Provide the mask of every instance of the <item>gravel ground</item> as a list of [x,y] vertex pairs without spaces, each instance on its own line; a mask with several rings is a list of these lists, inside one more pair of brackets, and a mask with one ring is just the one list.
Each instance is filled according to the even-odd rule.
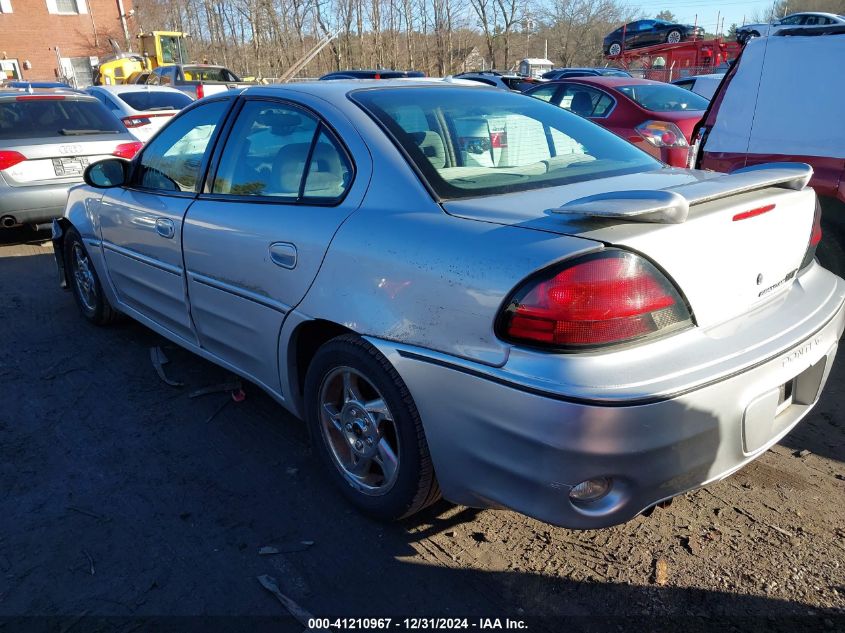
[[[70,293],[58,289],[50,243],[9,244],[22,236],[7,233],[0,251],[0,376],[3,388],[0,435],[0,631],[167,630],[304,630],[256,579],[266,573],[277,580],[281,592],[313,615],[334,617],[459,617],[524,618],[531,630],[694,630],[694,625],[722,630],[845,630],[845,477],[844,366],[840,361],[817,408],[787,439],[730,479],[675,500],[671,506],[612,529],[577,532],[553,527],[511,512],[474,510],[442,503],[406,523],[379,525],[351,511],[312,460],[304,427],[253,385],[245,385],[246,399],[238,404],[221,393],[191,399],[188,392],[226,380],[228,374],[131,321],[109,328],[92,327],[79,316]],[[163,384],[150,363],[150,348],[158,344],[168,356],[167,375],[184,383],[180,389]]]

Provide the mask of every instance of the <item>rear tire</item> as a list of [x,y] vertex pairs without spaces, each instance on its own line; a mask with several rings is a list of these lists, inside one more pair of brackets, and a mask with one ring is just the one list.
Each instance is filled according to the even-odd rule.
[[92,323],[102,326],[111,324],[118,318],[119,314],[110,304],[104,294],[96,271],[82,239],[77,230],[71,226],[65,235],[64,242],[64,249],[65,269],[68,276],[69,284],[77,304],[84,317]]
[[618,42],[612,42],[608,49],[608,54],[612,56],[619,55],[621,52],[621,44]]
[[316,353],[307,371],[304,390],[306,419],[314,450],[318,453],[330,477],[349,501],[362,512],[383,521],[397,520],[412,515],[438,500],[440,493],[419,414],[407,387],[388,360],[370,344],[356,335],[343,335],[324,344]]

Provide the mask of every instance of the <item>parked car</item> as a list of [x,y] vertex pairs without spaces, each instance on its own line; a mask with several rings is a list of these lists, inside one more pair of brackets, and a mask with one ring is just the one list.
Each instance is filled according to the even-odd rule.
[[82,182],[84,167],[98,160],[115,156],[131,158],[142,145],[126,129],[123,123],[93,97],[71,90],[36,89],[25,92],[0,89],[0,227],[8,228],[24,224],[39,225],[61,216],[71,187]]
[[631,49],[665,43],[673,44],[703,36],[704,28],[696,26],[680,24],[657,19],[644,19],[634,21],[616,29],[605,37],[603,41],[603,50],[605,55],[613,56],[618,55],[625,49]]
[[358,508],[383,520],[409,516],[440,497],[474,507],[508,507],[560,526],[594,528],[620,523],[664,500],[730,475],[778,442],[815,404],[827,378],[845,322],[845,282],[815,263],[816,201],[806,167],[766,166],[729,175],[671,169],[608,131],[558,107],[503,90],[404,81],[375,83],[333,81],[257,87],[204,99],[183,110],[131,161],[107,160],[88,167],[85,186],[72,189],[64,218],[53,224],[56,261],[85,318],[100,325],[124,312],[179,345],[249,379],[306,422],[326,473]]
[[360,79],[384,79],[413,78],[424,77],[425,73],[418,71],[400,71],[388,69],[372,69],[368,70],[355,70],[337,71],[325,74],[318,79],[323,80]]
[[542,78],[546,80],[554,80],[584,76],[608,76],[629,77],[633,76],[627,71],[622,69],[609,67],[601,68],[557,68],[543,74]]
[[127,84],[146,84],[152,71],[137,71],[130,74],[126,79],[124,83]]
[[479,72],[470,72],[454,75],[455,78],[482,83],[491,86],[503,89],[521,92],[531,87],[543,83],[540,80],[533,78],[515,74],[508,74],[491,71],[481,71]]
[[788,15],[770,23],[747,24],[737,28],[736,39],[741,44],[745,44],[751,39],[758,37],[770,35],[785,29],[825,26],[845,25],[845,16],[831,13],[815,12],[802,12]]
[[96,98],[121,119],[130,132],[141,141],[146,142],[177,113],[193,101],[189,96],[179,90],[162,86],[136,85],[126,85],[98,86],[89,88],[87,92]]
[[253,85],[243,81],[231,71],[225,67],[205,64],[193,64],[187,65],[175,64],[157,67],[153,70],[147,80],[147,85],[157,85],[170,87],[182,91],[193,99],[200,99],[206,96],[229,90]]
[[672,84],[691,91],[709,100],[712,98],[726,73],[713,73],[686,77],[674,80]]
[[605,127],[670,165],[682,167],[687,165],[689,144],[695,124],[701,119],[708,104],[705,98],[682,88],[661,82],[627,77],[579,77],[562,81],[553,81],[529,90],[525,94],[552,103]]
[[[705,169],[727,172],[753,165],[775,161],[807,163],[814,168],[810,185],[817,191],[823,212],[822,225],[825,236],[819,251],[822,263],[839,274],[845,274],[845,135],[845,121],[842,116],[842,82],[835,79],[843,77],[841,60],[845,57],[845,25],[780,31],[765,39],[749,42],[728,74],[694,134],[692,164]],[[787,85],[790,98],[782,98]],[[804,61],[808,59],[814,60],[810,68]]]

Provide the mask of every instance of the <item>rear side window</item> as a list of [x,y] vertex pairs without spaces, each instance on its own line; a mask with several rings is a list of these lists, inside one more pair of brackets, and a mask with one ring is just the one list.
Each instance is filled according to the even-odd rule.
[[64,137],[74,137],[99,134],[115,134],[126,132],[126,127],[99,102],[93,99],[82,100],[59,98],[45,98],[39,95],[17,97],[15,101],[0,101],[0,140]]
[[204,158],[215,130],[229,106],[229,101],[223,100],[203,104],[176,118],[161,131],[145,148],[141,157],[134,181],[142,188],[165,192],[197,192]]
[[368,89],[355,91],[349,96],[384,126],[437,196],[448,199],[490,195],[561,185],[598,178],[657,169],[661,165],[648,155],[611,132],[555,106],[508,91],[490,91],[480,100],[475,90],[468,88],[411,87],[407,88]]
[[348,158],[332,135],[314,116],[295,106],[279,102],[255,100],[247,102],[239,113],[223,151],[212,189],[213,194],[270,197],[291,202],[303,199],[333,201],[343,196],[351,180],[352,171]]
[[611,97],[602,91],[579,84],[567,84],[561,96],[560,106],[581,116],[591,118],[601,118],[607,116],[615,103]]
[[189,66],[184,66],[182,69],[185,81],[222,82],[236,82],[240,80],[226,69],[222,68]]
[[169,110],[180,110],[193,102],[188,96],[182,93],[174,93],[142,90],[137,92],[128,92],[118,93],[117,97],[135,110],[142,111]]
[[645,109],[654,112],[668,112],[698,110],[705,110],[708,106],[708,100],[695,93],[671,84],[641,84],[617,87],[617,90]]

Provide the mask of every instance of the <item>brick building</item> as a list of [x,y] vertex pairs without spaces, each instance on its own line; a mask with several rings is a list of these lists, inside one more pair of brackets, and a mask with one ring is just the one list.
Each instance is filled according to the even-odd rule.
[[134,32],[134,22],[131,16],[132,0],[0,0],[0,71],[5,77],[32,80],[65,80],[78,87],[90,86],[92,79],[92,68],[102,58],[112,53],[109,38],[114,39],[125,49],[127,37]]

